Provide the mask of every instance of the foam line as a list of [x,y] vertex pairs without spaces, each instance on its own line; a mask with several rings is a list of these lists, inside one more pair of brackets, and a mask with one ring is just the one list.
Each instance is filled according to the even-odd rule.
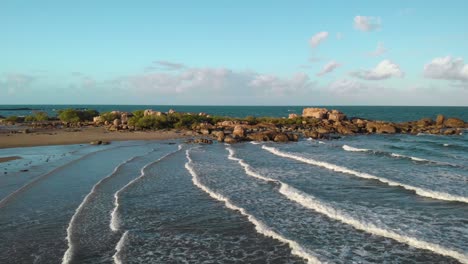
[[281,181],[262,176],[252,171],[251,167],[241,159],[234,157],[235,153],[232,148],[228,147],[229,157],[232,160],[236,160],[243,167],[247,174],[258,179],[263,179],[266,181],[274,181],[280,184],[279,192],[290,200],[299,204],[306,208],[313,210],[326,216],[344,223],[364,232],[392,239],[398,242],[406,244],[416,248],[432,251],[438,254],[454,258],[463,263],[468,263],[468,255],[459,252],[436,244],[420,240],[416,238],[399,234],[393,231],[382,228],[375,225],[373,223],[363,222],[333,207],[322,202],[313,196],[305,193]]
[[180,144],[178,148],[178,149],[165,155],[159,159],[155,161],[149,163],[144,166],[141,170],[140,176],[136,178],[129,182],[115,193],[114,196],[114,207],[112,212],[111,213],[110,229],[115,232],[119,230],[120,223],[119,222],[118,213],[120,206],[119,199],[120,201],[120,193],[124,191],[130,186],[145,176],[145,169],[150,166],[154,164],[159,162],[165,158],[181,150],[182,148]]
[[349,169],[348,168],[325,162],[303,157],[280,151],[277,149],[272,147],[262,146],[262,148],[278,156],[300,161],[304,163],[329,169],[330,170],[356,176],[360,178],[376,180],[386,184],[390,186],[395,186],[399,187],[415,192],[417,195],[434,199],[455,202],[459,202],[468,203],[468,197],[460,196],[442,192],[430,190],[401,183],[381,177]]
[[123,248],[125,246],[128,235],[128,231],[125,231],[122,236],[118,242],[115,248],[116,251],[112,258],[113,258],[115,264],[122,264],[123,262],[121,259],[120,255]]
[[69,263],[73,259],[74,249],[74,245],[72,241],[72,232],[77,218],[82,211],[84,207],[88,202],[91,196],[96,193],[97,188],[104,182],[115,175],[117,171],[119,171],[121,167],[137,158],[148,154],[155,151],[154,149],[142,155],[135,156],[119,164],[113,171],[113,172],[99,181],[93,186],[91,190],[85,197],[81,203],[76,210],[69,223],[67,230],[67,235],[66,239],[68,243],[68,248],[65,253],[62,259],[62,263],[65,264]]
[[368,149],[363,149],[352,147],[348,145],[343,145],[342,148],[347,151],[356,152],[367,152],[371,150]]
[[189,162],[185,163],[185,167],[192,177],[192,181],[194,185],[208,194],[214,199],[225,203],[225,206],[230,209],[235,211],[239,211],[242,215],[246,216],[249,221],[254,225],[257,232],[264,235],[275,239],[288,244],[291,249],[292,254],[300,257],[306,259],[310,263],[321,263],[318,258],[317,258],[306,249],[296,242],[292,240],[286,238],[277,233],[264,224],[264,223],[257,219],[252,215],[246,212],[246,210],[233,204],[229,199],[220,194],[215,192],[208,187],[204,185],[200,182],[199,178],[192,166],[193,161],[190,157],[190,150],[186,150],[186,156],[188,161]]

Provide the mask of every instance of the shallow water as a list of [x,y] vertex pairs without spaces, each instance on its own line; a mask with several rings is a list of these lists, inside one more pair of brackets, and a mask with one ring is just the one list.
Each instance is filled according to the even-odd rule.
[[396,135],[388,136],[355,136],[333,141],[304,140],[288,144],[263,143],[259,144],[245,143],[234,145],[216,144],[205,146],[171,144],[167,141],[153,142],[122,142],[100,147],[82,145],[5,149],[0,154],[20,155],[24,159],[1,164],[1,170],[8,172],[0,177],[0,263],[285,263],[468,263],[468,138],[465,134],[457,137]]

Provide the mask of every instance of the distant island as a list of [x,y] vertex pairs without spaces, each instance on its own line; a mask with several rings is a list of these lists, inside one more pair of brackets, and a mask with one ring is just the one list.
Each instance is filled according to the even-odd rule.
[[349,117],[344,113],[337,110],[329,110],[325,108],[304,108],[302,115],[292,114],[282,118],[248,116],[244,118],[238,118],[214,116],[204,113],[182,113],[171,110],[163,112],[150,109],[131,112],[112,111],[101,113],[95,110],[73,109],[59,110],[57,117],[50,117],[44,112],[37,112],[33,115],[22,117],[18,116],[0,117],[0,147],[60,144],[84,143],[90,141],[94,144],[101,144],[111,140],[162,139],[167,139],[184,137],[192,138],[192,142],[205,143],[211,143],[215,140],[231,144],[246,141],[267,141],[282,142],[297,141],[302,137],[317,139],[335,139],[345,135],[370,134],[418,134],[422,133],[440,135],[460,135],[468,125],[464,120],[438,115],[436,119],[426,118],[409,122],[391,122],[365,119],[357,117]]

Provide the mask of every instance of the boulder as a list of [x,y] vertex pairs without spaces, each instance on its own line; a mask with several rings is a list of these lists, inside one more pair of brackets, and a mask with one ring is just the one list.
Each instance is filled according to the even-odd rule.
[[212,140],[204,138],[198,138],[194,140],[193,143],[200,144],[212,144],[213,142]]
[[397,132],[397,130],[395,126],[390,124],[383,124],[379,126],[377,126],[376,131],[377,133],[382,134],[393,134]]
[[445,120],[445,116],[440,114],[439,114],[436,119],[436,124],[437,126],[441,126],[443,125]]
[[120,119],[122,124],[127,124],[129,115],[127,114],[129,113],[123,113],[122,112],[121,117]]
[[283,133],[279,133],[275,135],[274,140],[276,142],[288,142],[289,140],[289,139],[288,135],[287,135]]
[[235,124],[235,122],[233,121],[221,121],[223,122],[219,122],[218,121],[217,126],[225,127],[234,126]]
[[229,135],[225,137],[224,140],[225,143],[232,144],[237,143],[237,140],[231,136]]
[[417,126],[420,127],[426,127],[430,126],[434,124],[434,121],[430,118],[423,118],[417,121]]
[[325,127],[320,127],[315,130],[320,134],[327,134],[331,133],[330,129],[324,128]]
[[243,127],[239,125],[237,125],[234,127],[233,134],[232,132],[233,137],[238,138],[244,138],[245,136],[245,131]]
[[310,117],[314,118],[321,119],[327,118],[328,114],[328,110],[324,108],[304,108],[303,111],[302,116],[305,117]]
[[219,142],[223,142],[225,137],[225,135],[223,131],[212,131],[212,135],[216,137],[216,138]]
[[289,141],[292,141],[297,142],[299,139],[299,135],[294,133],[288,133],[287,135],[289,139]]
[[300,117],[296,114],[294,113],[290,113],[292,114],[289,114],[288,118],[290,119],[294,119]]
[[368,122],[366,125],[366,131],[369,133],[389,134],[393,134],[397,132],[397,128],[392,124],[388,123],[374,122]]
[[98,140],[100,141],[92,141],[91,140],[90,145],[101,145],[102,143],[102,141]]
[[337,110],[333,110],[329,113],[328,114],[328,120],[329,120],[337,122],[341,121],[346,119],[346,115],[343,113]]
[[462,120],[458,118],[449,118],[444,121],[444,126],[450,128],[461,128],[465,127],[465,122]]
[[168,112],[168,114],[172,114],[176,113],[176,111],[172,109],[171,108]]
[[100,116],[95,116],[97,117],[93,117],[93,121],[95,124],[99,124],[102,123],[102,117]]
[[269,141],[270,139],[268,133],[262,132],[256,132],[258,133],[253,133],[248,135],[247,137],[249,140],[256,141]]
[[445,135],[453,135],[457,134],[457,133],[456,129],[447,129],[442,133]]
[[204,129],[200,129],[200,133],[204,135],[209,135],[210,133],[209,129],[203,128]]
[[340,125],[336,127],[336,129],[339,134],[346,135],[350,135],[354,134],[353,130],[351,128],[341,125]]
[[119,119],[114,119],[113,124],[116,128],[117,127],[121,124],[121,120]]

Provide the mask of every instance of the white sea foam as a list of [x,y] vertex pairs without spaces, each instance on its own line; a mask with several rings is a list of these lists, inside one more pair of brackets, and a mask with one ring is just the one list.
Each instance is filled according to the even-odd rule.
[[192,166],[193,161],[190,157],[189,150],[186,150],[186,156],[188,161],[185,165],[185,167],[192,177],[193,184],[208,194],[213,198],[217,200],[225,203],[226,207],[232,210],[239,211],[242,215],[246,216],[249,221],[254,225],[257,232],[266,236],[271,237],[284,243],[287,243],[291,249],[292,254],[301,257],[305,259],[310,263],[321,263],[318,258],[313,255],[310,251],[306,249],[295,241],[288,239],[277,233],[270,228],[261,221],[257,219],[252,215],[246,212],[246,210],[233,204],[229,199],[220,194],[215,192],[208,187],[204,185],[200,182],[199,178]]
[[342,147],[345,151],[358,152],[367,152],[371,150],[368,149],[363,149],[352,147],[347,145],[343,145]]
[[115,232],[119,230],[119,226],[120,226],[118,214],[119,209],[120,205],[119,198],[120,200],[120,193],[124,191],[130,186],[145,176],[145,169],[151,165],[152,165],[162,160],[168,156],[182,149],[179,144],[178,150],[169,153],[165,155],[159,159],[153,162],[151,162],[147,164],[141,169],[140,174],[138,177],[129,182],[115,193],[114,196],[114,207],[112,212],[111,213],[110,229]]
[[256,141],[251,141],[250,143],[254,145],[258,145],[263,143],[262,142]]
[[325,162],[303,157],[289,153],[282,152],[277,149],[272,147],[268,147],[263,145],[262,148],[278,156],[296,160],[305,163],[329,169],[330,170],[356,176],[360,178],[377,180],[390,186],[396,186],[401,187],[408,190],[414,191],[417,195],[434,199],[449,201],[461,202],[468,203],[468,197],[465,197],[442,192],[431,190],[426,189],[405,184],[401,183],[391,180],[366,173],[360,172],[341,166]]
[[367,222],[363,222],[323,202],[311,195],[303,192],[281,181],[275,180],[261,175],[253,171],[250,166],[241,159],[234,157],[235,153],[232,148],[228,147],[229,159],[238,161],[240,165],[244,168],[246,174],[265,181],[273,181],[280,184],[279,192],[289,199],[301,205],[306,208],[310,209],[327,216],[328,217],[349,225],[359,230],[372,234],[392,239],[405,244],[421,249],[429,250],[441,255],[452,257],[464,263],[468,263],[468,255],[459,252],[436,244],[420,240],[420,239],[399,234],[395,232],[378,226],[372,223]]
[[444,148],[445,147],[451,146],[448,144],[443,144]]
[[410,159],[414,161],[424,162],[435,163],[440,163],[438,162],[429,160],[416,157],[408,156],[403,155],[395,153],[391,153],[391,156],[398,158],[403,158]]
[[352,217],[341,211],[321,202],[312,196],[304,193],[286,184],[282,183],[279,192],[289,199],[298,203],[305,207],[327,216],[331,218],[354,227],[359,230],[376,235],[392,239],[419,249],[429,250],[438,254],[454,258],[463,263],[468,263],[468,255],[433,243],[424,241],[417,238],[404,235],[395,232],[378,226],[372,223],[364,222]]
[[97,188],[105,181],[111,177],[113,177],[118,170],[124,165],[140,156],[135,156],[121,163],[116,167],[114,168],[113,172],[99,181],[93,186],[91,190],[85,197],[81,203],[77,208],[69,223],[67,230],[67,235],[66,239],[68,243],[68,248],[64,254],[62,261],[63,264],[69,263],[73,259],[74,249],[74,245],[71,238],[75,222],[78,216],[85,206],[90,198],[96,191]]
[[[390,156],[398,158],[403,158],[410,159],[414,161],[424,162],[433,163],[441,165],[451,165],[451,164],[434,161],[429,160],[421,158],[411,156],[407,156],[395,153],[391,153]],[[364,149],[352,147],[347,145],[343,145],[342,147],[345,151],[356,152],[366,152],[383,153],[388,155],[389,154],[384,152],[378,151],[374,151],[370,149]]]
[[115,248],[116,251],[112,258],[113,258],[115,264],[122,264],[123,262],[120,255],[123,248],[125,246],[128,235],[128,231],[125,231],[122,236],[118,242]]

